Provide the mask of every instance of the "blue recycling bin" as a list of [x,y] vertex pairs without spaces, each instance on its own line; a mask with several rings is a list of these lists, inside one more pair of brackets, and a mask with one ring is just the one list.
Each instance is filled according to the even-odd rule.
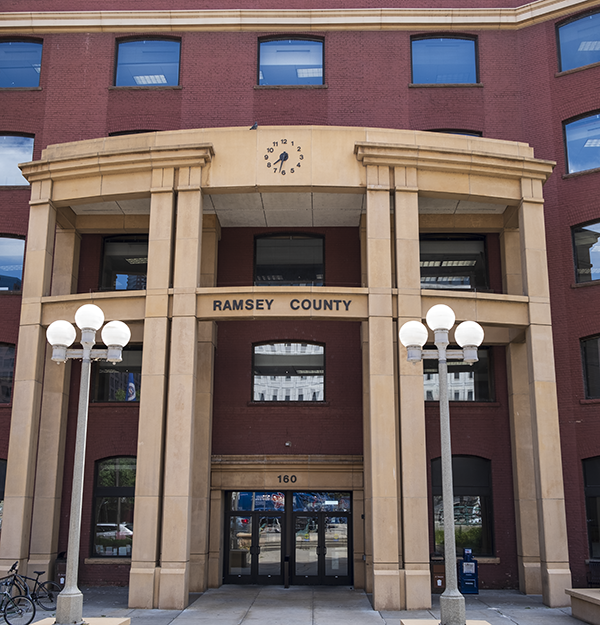
[[478,594],[478,564],[477,560],[473,559],[472,550],[465,548],[463,551],[463,559],[458,562],[458,573],[459,591],[463,594]]

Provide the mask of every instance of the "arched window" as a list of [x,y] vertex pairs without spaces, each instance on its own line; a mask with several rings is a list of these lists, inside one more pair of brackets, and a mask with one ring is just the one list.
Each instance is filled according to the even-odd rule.
[[600,13],[597,12],[570,20],[565,23],[558,25],[559,57],[559,70],[564,71],[600,62]]
[[581,283],[595,281],[600,279],[600,220],[583,225],[572,227],[574,255],[575,264],[576,282]]
[[[454,493],[454,516],[457,554],[462,555],[463,548],[471,548],[474,555],[487,556],[494,556],[492,500],[491,461],[479,456],[452,456],[452,466]],[[444,515],[442,494],[441,458],[431,460],[435,548],[435,553],[444,553],[444,528],[443,523]]]
[[22,289],[22,279],[24,255],[25,243],[24,239],[0,236],[0,292],[20,292]]
[[600,168],[600,113],[593,113],[570,121],[564,122],[564,129],[567,159],[567,173],[573,173]]
[[11,344],[0,343],[0,404],[7,404],[11,403],[15,360],[15,346]]
[[138,86],[150,87],[173,86],[179,85],[180,41],[169,39],[145,39],[122,41],[117,43],[117,52],[115,78],[115,86]]
[[39,87],[39,80],[41,68],[42,42],[22,40],[20,41],[0,41],[0,88],[32,88]]
[[278,38],[276,39],[263,40],[259,42],[259,68],[258,85],[320,85],[324,84],[323,59],[323,40],[306,38]]
[[94,510],[92,532],[92,557],[131,557],[136,469],[136,458],[124,456],[105,459],[97,461],[95,469]]
[[285,401],[289,402],[300,401],[324,401],[324,382],[325,350],[323,345],[307,343],[274,343],[258,344],[253,346],[253,401]]
[[20,163],[31,161],[33,157],[34,138],[31,136],[12,134],[2,134],[0,137],[0,186],[25,186],[29,184],[28,182],[22,175],[18,165]]
[[444,36],[424,36],[414,37],[411,41],[412,67],[412,84],[472,84],[478,82],[476,40],[472,37]]

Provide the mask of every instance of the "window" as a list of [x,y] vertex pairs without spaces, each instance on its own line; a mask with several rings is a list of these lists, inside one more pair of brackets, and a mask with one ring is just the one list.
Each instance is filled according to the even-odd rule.
[[477,83],[476,43],[474,39],[457,37],[414,38],[411,43],[412,55],[412,84],[454,84]]
[[259,68],[258,85],[323,85],[323,41],[311,39],[297,39],[280,39],[263,41],[259,42]]
[[[494,556],[492,502],[491,461],[475,456],[452,456],[452,468],[454,492],[454,511],[456,546],[457,554],[462,555],[463,548],[471,548],[475,556]],[[440,457],[431,461],[435,544],[434,551],[438,553],[444,553],[444,538],[441,464]]]
[[15,358],[15,346],[11,344],[0,343],[0,404],[7,404],[11,403]]
[[254,286],[320,286],[324,285],[323,238],[305,235],[281,235],[257,237],[255,241],[255,261]]
[[1,536],[2,525],[3,507],[5,491],[6,471],[7,461],[3,459],[0,462],[0,534]]
[[96,461],[94,501],[94,513],[92,531],[92,556],[97,557],[131,557],[131,551],[133,532],[133,521],[136,469],[136,457],[119,457]]
[[128,345],[123,349],[122,362],[114,364],[108,361],[98,361],[93,364],[93,401],[100,402],[139,402],[140,393],[142,355],[142,347],[138,345]]
[[[450,401],[494,401],[491,365],[491,352],[489,347],[479,347],[478,352],[479,360],[471,366],[462,361],[448,360],[448,393]],[[439,384],[438,361],[428,359],[423,361],[425,400],[439,401]],[[435,346],[428,346],[427,349],[436,350]],[[449,349],[460,349],[455,346]]]
[[489,290],[486,256],[485,236],[467,236],[444,237],[423,235],[420,241],[421,288],[428,289],[483,290]]
[[567,154],[567,173],[573,173],[598,168],[600,167],[600,114],[593,114],[564,124],[566,148]]
[[600,337],[596,336],[581,340],[581,344],[586,398],[600,398]]
[[0,237],[0,291],[18,292],[21,291],[25,242],[23,239],[8,237]]
[[101,286],[102,290],[144,290],[146,286],[148,248],[148,235],[129,235],[108,238],[104,239],[104,248]]
[[23,177],[17,164],[31,161],[33,157],[33,145],[34,141],[33,137],[18,135],[0,135],[0,186],[24,186],[29,184],[27,180]]
[[572,229],[576,276],[576,282],[581,283],[594,281],[600,279],[600,222],[595,222],[582,226],[577,226]]
[[41,66],[42,44],[37,42],[25,41],[0,41],[0,88],[32,88],[39,87],[39,81]]
[[253,349],[253,395],[254,401],[264,401],[265,397],[269,401],[302,401],[306,395],[312,397],[312,401],[324,401],[324,346],[315,344],[304,344],[302,351],[300,343],[272,343],[255,345]]
[[568,22],[558,27],[559,55],[559,63],[560,71],[565,71],[595,63],[600,61],[600,13],[595,13]]
[[584,486],[586,505],[586,513],[588,530],[589,558],[600,558],[600,456],[582,460],[584,480]]
[[124,41],[117,44],[117,53],[115,86],[178,86],[179,80],[180,42],[175,40],[165,40],[151,39],[145,40]]

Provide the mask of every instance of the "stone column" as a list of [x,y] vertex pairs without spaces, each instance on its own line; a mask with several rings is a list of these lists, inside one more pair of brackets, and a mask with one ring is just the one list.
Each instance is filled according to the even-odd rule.
[[0,547],[0,567],[8,567],[17,559],[23,570],[29,554],[30,543],[35,471],[38,454],[38,437],[44,363],[46,350],[45,329],[42,325],[41,312],[41,298],[50,294],[51,275],[55,235],[56,211],[50,200],[50,185],[46,182],[32,184],[32,198],[28,230],[20,325],[14,379],[11,421],[3,518],[3,529]]
[[529,297],[529,324],[526,334],[526,342],[533,449],[533,455],[537,502],[539,545],[541,564],[542,593],[545,604],[554,607],[569,605],[569,599],[563,590],[571,587],[568,552],[557,400],[550,310],[549,289],[541,181],[525,179],[521,182],[523,199],[519,208],[519,226],[521,241],[521,256],[523,281],[525,292]]
[[174,224],[174,170],[169,168],[153,170],[150,217],[145,319],[138,434],[134,529],[129,595],[129,607],[150,609],[158,606],[160,524],[162,509],[163,454],[167,389],[168,383],[168,360],[170,337],[169,300],[168,290],[171,284],[172,269],[171,265]]
[[368,456],[371,470],[366,472],[370,481],[365,508],[371,516],[372,527],[373,587],[373,602],[375,610],[397,610],[402,607],[399,562],[399,507],[397,473],[398,462],[397,447],[397,426],[395,398],[394,345],[395,325],[392,318],[391,276],[392,272],[389,179],[389,167],[369,166],[367,168],[367,274],[369,294],[368,343],[368,366],[369,392],[368,437],[364,444],[369,446]]
[[[406,349],[397,341],[399,364],[399,411],[400,471],[402,502],[402,529],[405,584],[406,609],[425,609],[431,607],[431,588],[429,558],[429,527],[427,490],[427,465],[423,379],[423,363],[408,363]],[[417,182],[416,168],[395,167],[395,198],[396,267],[398,294],[398,330],[406,321],[421,320],[419,224]]]
[[165,437],[164,482],[159,600],[159,609],[182,609],[187,605],[190,583],[190,557],[193,486],[192,477],[195,431],[198,325],[196,318],[196,290],[200,283],[200,271],[202,226],[201,167],[188,167],[179,169],[177,185],[178,190],[173,288],[173,300],[166,432]]

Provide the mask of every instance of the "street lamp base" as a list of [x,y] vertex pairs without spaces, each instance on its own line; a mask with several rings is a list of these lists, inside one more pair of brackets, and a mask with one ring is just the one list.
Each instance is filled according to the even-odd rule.
[[466,625],[466,613],[464,596],[457,591],[451,592],[445,591],[440,597],[440,621],[441,625]]
[[57,597],[56,621],[56,625],[80,625],[84,622],[82,617],[83,605],[83,595],[79,589],[68,590],[64,589]]

